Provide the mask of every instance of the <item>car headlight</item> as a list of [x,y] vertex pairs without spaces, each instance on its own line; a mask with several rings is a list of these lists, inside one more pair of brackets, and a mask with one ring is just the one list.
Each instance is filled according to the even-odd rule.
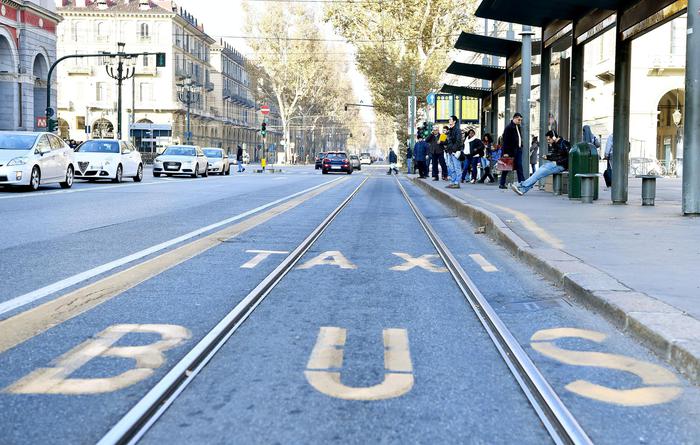
[[155,158],[154,161],[156,163],[160,163],[163,161],[159,158]]
[[9,161],[7,165],[10,166],[14,166],[25,165],[27,162],[27,158],[25,157],[18,157],[20,158],[15,158]]

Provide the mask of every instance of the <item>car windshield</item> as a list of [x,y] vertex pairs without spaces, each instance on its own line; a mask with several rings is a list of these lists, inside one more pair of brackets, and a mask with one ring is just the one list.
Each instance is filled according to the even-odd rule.
[[220,150],[208,149],[209,150],[205,149],[206,150],[203,150],[206,157],[211,158],[223,158],[223,152]]
[[87,141],[81,145],[76,151],[83,153],[119,153],[119,143],[115,141],[97,141],[93,140],[91,141]]
[[173,146],[168,148],[164,151],[163,155],[179,156],[196,156],[196,152],[195,148],[189,147],[185,147]]
[[350,158],[350,159],[355,160],[359,159],[357,158],[359,157],[355,155],[351,155]]
[[6,134],[2,134],[0,137],[0,150],[28,150],[33,147],[37,137],[36,135],[28,135]]
[[341,160],[346,159],[346,155],[343,153],[328,153],[326,157],[331,160]]

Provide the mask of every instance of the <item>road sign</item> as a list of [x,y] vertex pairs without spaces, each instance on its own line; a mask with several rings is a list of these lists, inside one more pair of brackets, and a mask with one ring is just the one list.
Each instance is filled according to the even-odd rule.
[[436,97],[435,93],[431,93],[427,95],[426,100],[426,101],[428,105],[434,105],[436,101]]
[[263,105],[260,110],[263,115],[269,115],[270,111],[270,110],[269,106],[265,105]]
[[36,119],[36,127],[39,128],[47,128],[47,118],[44,116],[38,116]]
[[45,113],[47,117],[53,117],[55,114],[55,110],[53,108],[49,107],[50,108],[46,108]]

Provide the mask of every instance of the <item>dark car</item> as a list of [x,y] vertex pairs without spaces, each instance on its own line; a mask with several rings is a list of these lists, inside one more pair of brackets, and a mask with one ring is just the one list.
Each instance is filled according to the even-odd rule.
[[330,172],[344,172],[348,174],[352,174],[353,168],[347,155],[345,152],[330,152],[325,154],[322,164],[322,173],[327,174]]
[[316,158],[315,161],[315,169],[317,170],[322,168],[322,163],[326,153],[319,153]]

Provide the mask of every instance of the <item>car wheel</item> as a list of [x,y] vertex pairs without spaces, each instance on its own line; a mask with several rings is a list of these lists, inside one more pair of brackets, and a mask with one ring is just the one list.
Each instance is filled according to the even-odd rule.
[[348,173],[346,174],[351,175],[353,173],[352,169],[346,172]]
[[191,174],[192,178],[197,178],[199,175],[199,168],[198,163],[195,167],[194,173],[192,175]]
[[123,170],[121,165],[122,164],[118,165],[115,176],[112,180],[113,183],[121,183],[123,178]]
[[41,173],[39,169],[39,167],[35,166],[32,170],[30,178],[30,184],[29,186],[32,191],[36,191],[39,189],[41,177]]
[[136,182],[141,182],[143,179],[143,165],[141,164],[139,164],[136,176],[133,177],[133,181]]
[[205,178],[209,176],[208,166],[207,168],[206,166],[202,175]]
[[74,179],[74,171],[72,166],[69,166],[66,172],[66,174],[65,181],[60,183],[61,188],[66,189],[68,189],[72,187]]
[[153,176],[157,178],[161,176],[161,174],[156,172],[153,172]]
[[230,163],[226,171],[225,175],[228,175],[226,176],[230,175],[231,171],[231,168]]
[[328,174],[328,171],[324,170],[322,170],[322,174]]

